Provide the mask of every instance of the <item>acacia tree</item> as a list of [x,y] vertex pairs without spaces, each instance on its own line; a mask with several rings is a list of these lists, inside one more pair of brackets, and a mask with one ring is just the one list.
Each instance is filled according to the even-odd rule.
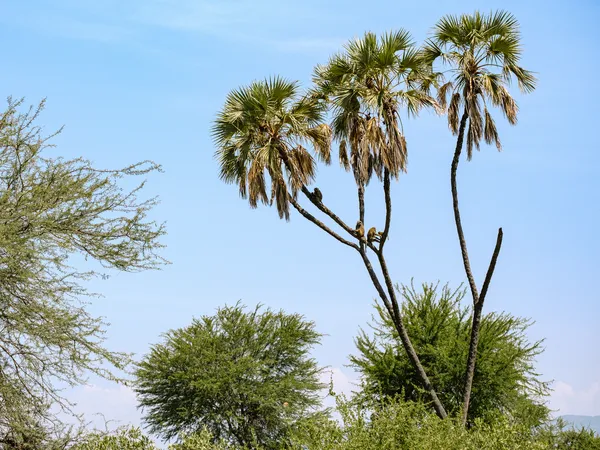
[[[441,19],[435,27],[432,38],[427,41],[423,52],[425,61],[429,64],[438,64],[449,69],[450,79],[439,87],[438,100],[442,107],[448,106],[448,122],[450,130],[458,137],[451,166],[451,187],[455,222],[464,266],[473,302],[473,317],[469,351],[466,369],[463,399],[462,420],[466,424],[477,355],[477,350],[483,306],[502,243],[503,233],[499,227],[495,248],[480,293],[472,272],[460,216],[456,177],[466,132],[466,150],[467,160],[471,159],[474,147],[479,150],[481,141],[495,145],[501,151],[501,145],[495,123],[489,111],[492,106],[499,108],[511,125],[516,125],[518,108],[507,88],[514,76],[522,92],[527,93],[535,89],[535,76],[519,65],[521,50],[519,26],[513,15],[503,11],[486,15],[479,13],[458,16],[450,15]],[[450,93],[451,97],[448,105],[447,98]]]
[[[371,280],[395,326],[423,387],[429,394],[437,414],[443,418],[447,415],[419,360],[404,326],[395,290],[387,266],[384,249],[390,231],[392,207],[390,185],[407,167],[407,146],[400,119],[402,108],[414,115],[423,107],[437,107],[435,100],[426,94],[424,87],[430,83],[431,79],[408,33],[403,30],[378,37],[372,33],[346,44],[344,52],[334,56],[326,65],[317,67],[314,78],[315,86],[307,95],[300,95],[297,84],[276,78],[237,89],[230,93],[214,124],[213,131],[223,181],[238,184],[241,197],[249,199],[250,207],[257,207],[259,202],[270,205],[275,202],[280,217],[289,220],[289,206],[341,243],[356,251],[362,260]],[[316,173],[316,160],[304,145],[310,145],[316,158],[327,165],[331,162],[331,138],[338,140],[340,165],[353,174],[356,183],[358,204],[356,227],[351,226],[326,206],[323,194],[317,187],[312,192],[306,187],[314,181]],[[381,182],[386,206],[383,229],[378,232],[374,226],[365,232],[365,188],[374,178]],[[331,226],[307,211],[300,204],[300,192],[304,199],[318,209]],[[324,114],[330,110],[333,116],[331,127],[324,123]],[[380,273],[376,271],[371,261],[372,254],[379,265]],[[270,183],[270,196],[266,191]]]
[[[531,322],[505,313],[489,313],[482,317],[478,364],[473,385],[473,400],[469,413],[469,424],[473,426],[476,418],[492,422],[501,414],[516,417],[523,424],[523,415],[532,426],[539,426],[548,416],[548,410],[541,401],[548,392],[547,383],[541,382],[533,367],[534,359],[542,352],[541,341],[530,342],[525,334]],[[425,284],[418,291],[413,285],[401,287],[400,292],[403,298],[402,309],[405,325],[427,371],[449,414],[456,415],[461,414],[464,380],[464,361],[468,353],[471,328],[471,319],[468,307],[462,305],[462,300],[466,293],[463,289],[451,290],[445,285],[440,291],[437,285]],[[376,302],[374,318],[369,325],[374,333],[368,333],[362,330],[355,340],[358,353],[350,357],[351,364],[363,374],[363,395],[377,403],[398,396],[405,400],[420,402],[428,400],[420,387],[419,379],[401,346],[396,329],[382,306]]]
[[102,346],[105,323],[87,313],[83,299],[92,295],[82,284],[91,277],[104,275],[100,269],[85,268],[84,261],[75,262],[74,258],[95,260],[105,268],[132,271],[157,268],[165,261],[156,252],[162,247],[159,241],[165,228],[146,217],[157,201],[154,197],[144,201],[138,198],[144,182],[128,191],[119,188],[120,179],[157,171],[160,167],[150,162],[143,162],[118,170],[97,170],[85,159],[45,158],[44,153],[54,135],[44,136],[36,122],[44,106],[44,102],[24,112],[20,111],[23,101],[9,100],[7,110],[0,115],[0,434],[5,434],[23,421],[39,424],[53,417],[48,408],[51,403],[71,412],[71,404],[62,396],[56,385],[56,381],[72,386],[85,382],[88,371],[110,379],[118,379],[110,368],[122,369],[129,363],[129,355],[110,351]]
[[321,370],[314,359],[309,357],[310,348],[319,343],[321,336],[314,328],[314,324],[297,314],[287,314],[282,311],[261,310],[260,306],[249,312],[239,305],[220,308],[214,316],[204,316],[193,321],[192,325],[165,333],[163,342],[154,345],[137,367],[135,390],[145,414],[143,418],[153,432],[168,440],[186,433],[199,433],[206,428],[212,435],[214,442],[226,441],[231,444],[252,448],[277,449],[284,447],[295,424],[310,417],[323,415],[315,411],[320,404],[319,391],[326,386],[319,381]]

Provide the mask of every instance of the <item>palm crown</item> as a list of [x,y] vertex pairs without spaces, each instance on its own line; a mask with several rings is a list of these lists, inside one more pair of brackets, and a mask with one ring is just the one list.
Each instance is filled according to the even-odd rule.
[[[452,93],[448,109],[448,124],[453,133],[458,135],[464,117],[463,129],[468,118],[467,144],[467,159],[471,158],[474,145],[478,150],[483,137],[488,144],[494,143],[500,151],[501,145],[495,123],[488,110],[488,106],[492,105],[500,108],[510,124],[516,124],[518,108],[507,87],[515,77],[521,90],[526,93],[534,90],[536,80],[532,73],[519,66],[521,51],[519,25],[514,16],[506,12],[500,11],[489,15],[483,15],[479,12],[469,15],[456,16],[450,15],[441,19],[434,29],[433,36],[426,43],[423,53],[426,62],[432,64],[437,60],[450,67],[451,79],[440,87],[438,94],[438,101],[445,109],[448,94]],[[459,118],[461,108],[463,112],[463,118]]]
[[[419,57],[419,53],[407,32],[401,30],[388,33],[379,38],[374,33],[367,33],[361,38],[348,43],[343,53],[333,56],[327,64],[316,68],[314,78],[316,92],[331,104],[333,117],[332,127],[335,138],[340,141],[340,163],[347,170],[353,170],[358,183],[367,184],[374,172],[381,178],[384,169],[396,177],[407,167],[407,149],[399,114],[399,106],[405,106],[409,113],[416,114],[423,106],[436,106],[436,102],[420,88],[427,76],[426,69]],[[347,153],[348,144],[350,148],[350,158]]]
[[[262,81],[258,81],[233,91],[229,95],[213,126],[213,135],[217,148],[216,155],[220,163],[220,176],[226,182],[238,184],[241,197],[249,199],[250,207],[256,207],[259,201],[271,205],[274,200],[280,217],[289,219],[289,195],[296,196],[299,190],[314,179],[316,167],[314,158],[304,145],[310,144],[317,157],[326,163],[330,162],[331,129],[322,122],[323,106],[313,98],[300,95],[297,83],[276,77]],[[270,194],[267,193],[267,175],[271,186]]]

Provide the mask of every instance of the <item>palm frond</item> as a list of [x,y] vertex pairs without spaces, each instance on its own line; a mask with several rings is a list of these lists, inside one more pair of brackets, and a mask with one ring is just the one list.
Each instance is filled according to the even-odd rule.
[[[474,95],[468,98],[466,103],[469,116],[469,133],[471,137],[472,144],[471,149],[474,145],[479,150],[480,146],[480,142],[482,138],[484,129],[483,117],[481,113],[479,97]],[[472,155],[468,153],[468,160],[470,160]]]
[[500,142],[498,133],[496,128],[495,123],[489,112],[487,108],[484,108],[485,125],[484,130],[484,137],[487,144],[495,143],[496,146],[499,152],[502,150],[501,142]]
[[455,136],[458,132],[459,126],[459,110],[461,102],[461,96],[459,92],[455,92],[452,97],[448,110],[448,124],[450,129]]
[[422,48],[420,53],[423,63],[431,66],[437,59],[441,58],[443,59],[444,52],[441,45],[437,43],[434,39],[428,38]]
[[287,152],[292,168],[286,167],[291,184],[292,192],[294,195],[304,185],[310,184],[313,181],[316,170],[316,165],[314,159],[306,149],[303,146],[299,145]]
[[441,108],[445,110],[447,107],[447,98],[448,92],[452,90],[453,86],[453,85],[452,81],[449,81],[444,84],[438,89],[437,100],[437,101]]
[[504,64],[513,65],[519,59],[521,52],[519,36],[511,35],[498,35],[489,42],[486,49],[486,59],[489,61]]
[[274,182],[275,202],[279,217],[288,221],[290,220],[288,193],[283,177],[280,176],[276,178],[275,177]]
[[[325,111],[323,99],[314,92],[300,97],[298,83],[277,76],[233,90],[227,97],[223,108],[217,115],[211,131],[216,147],[215,155],[219,162],[221,178],[226,182],[237,184],[241,198],[248,198],[251,207],[256,207],[260,203],[271,204],[275,201],[280,217],[289,219],[288,190],[283,175],[285,170],[293,196],[305,185],[313,181],[316,171],[315,162],[310,152],[301,144],[309,142],[320,159],[326,162],[330,161],[331,128],[321,122]],[[267,195],[265,172],[271,177],[271,196]]]
[[489,102],[493,105],[500,108],[509,122],[514,125],[517,121],[518,107],[507,88],[513,78],[517,80],[520,90],[527,94],[535,89],[536,79],[533,73],[522,68],[519,64],[522,52],[519,25],[515,17],[508,12],[500,10],[489,14],[483,14],[479,12],[458,16],[450,15],[440,19],[433,32],[433,36],[426,42],[422,51],[423,59],[432,65],[437,62],[450,66],[452,86],[444,85],[438,91],[438,102],[445,107],[446,89],[454,93],[448,109],[448,124],[453,133],[457,134],[459,123],[459,116],[458,112],[461,100],[457,95],[459,93],[469,112],[469,130],[467,134],[468,159],[472,154],[472,147],[478,147],[482,138],[489,142],[495,142],[497,147],[501,148],[496,126],[487,110],[482,115],[479,109],[479,101]]
[[503,74],[506,81],[509,82],[513,74],[517,80],[521,92],[526,93],[530,93],[534,91],[537,83],[537,80],[533,72],[524,69],[516,65],[506,65],[503,71]]
[[310,128],[306,130],[306,135],[313,145],[317,155],[325,164],[331,164],[331,150],[332,130],[327,124],[320,124],[315,127]]
[[266,192],[266,185],[264,175],[264,167],[256,159],[252,164],[248,173],[249,203],[252,208],[256,208],[260,200],[265,204],[269,204],[269,198]]
[[346,140],[342,140],[340,141],[339,150],[339,161],[341,166],[347,171],[350,169],[350,164],[347,152],[347,147]]
[[458,47],[468,44],[465,39],[464,32],[459,17],[452,15],[446,15],[437,23],[434,29],[434,39],[440,44],[451,44]]
[[380,70],[397,66],[399,58],[399,53],[408,50],[414,46],[410,34],[405,30],[400,29],[396,31],[383,34],[376,52],[376,67]]
[[499,10],[489,15],[485,21],[485,32],[484,37],[489,39],[494,36],[503,35],[505,36],[510,35],[516,35],[518,38],[519,32],[519,25],[515,16],[508,12],[503,10]]
[[511,125],[516,125],[517,122],[518,108],[517,104],[508,91],[504,87],[501,90],[501,109],[507,119]]

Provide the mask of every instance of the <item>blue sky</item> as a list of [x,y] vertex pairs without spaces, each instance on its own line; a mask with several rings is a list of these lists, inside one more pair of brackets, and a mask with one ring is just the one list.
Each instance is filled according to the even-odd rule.
[[[0,96],[26,97],[31,104],[46,96],[49,104],[41,120],[49,131],[65,124],[65,132],[56,139],[56,155],[89,157],[99,167],[123,166],[146,158],[161,163],[166,173],[150,177],[146,195],[160,195],[162,201],[154,217],[168,222],[165,256],[174,263],[158,273],[118,274],[91,286],[106,296],[90,305],[93,312],[108,319],[107,344],[113,349],[144,354],[165,330],[190,324],[191,317],[212,313],[218,305],[242,301],[306,314],[327,337],[314,353],[320,362],[335,369],[336,379],[344,389],[355,376],[345,365],[359,326],[366,325],[375,293],[357,256],[295,214],[289,223],[278,220],[275,209],[252,210],[237,195],[237,188],[219,182],[209,128],[229,89],[276,73],[308,85],[313,65],[322,63],[346,41],[368,30],[379,32],[404,27],[420,42],[443,14],[504,8],[516,15],[522,25],[525,67],[538,73],[539,89],[525,97],[515,93],[521,110],[517,127],[498,121],[504,152],[486,146],[460,167],[459,184],[465,229],[476,277],[481,284],[499,225],[505,230],[504,244],[485,310],[502,310],[537,321],[530,331],[531,340],[545,338],[546,352],[539,358],[538,369],[546,380],[555,380],[551,405],[568,414],[600,414],[600,359],[598,322],[600,301],[596,280],[600,250],[600,194],[597,105],[600,99],[593,84],[600,67],[598,57],[600,5],[593,1],[502,1],[359,2],[354,0],[321,2],[162,0],[103,1],[79,0],[2,1],[0,41],[4,43]],[[395,216],[387,252],[393,279],[398,282],[442,281],[457,287],[464,279],[451,210],[449,171],[454,141],[443,118],[427,113],[405,124],[410,153],[409,171],[393,188]],[[69,392],[85,413],[100,410],[108,417],[138,422],[134,396],[127,389],[94,379],[94,385]],[[319,170],[318,183],[328,204],[351,223],[356,219],[351,177],[334,167]],[[382,206],[378,188],[370,188],[368,217],[377,218]]]

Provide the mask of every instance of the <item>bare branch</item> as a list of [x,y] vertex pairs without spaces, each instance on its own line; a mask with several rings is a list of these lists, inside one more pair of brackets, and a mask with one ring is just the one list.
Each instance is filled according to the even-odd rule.
[[324,205],[322,201],[318,201],[306,186],[302,186],[301,190],[306,197],[321,211],[331,218],[335,222],[347,232],[352,235],[354,235],[354,230],[349,226],[340,218],[328,208]]
[[501,247],[503,238],[503,233],[502,228],[499,228],[495,247],[482,288],[482,290],[478,300],[478,304],[483,305],[495,268]]
[[382,253],[384,245],[387,239],[389,232],[391,223],[392,203],[391,198],[390,177],[390,173],[386,168],[384,175],[384,191],[386,210],[385,225],[380,240],[380,244],[379,249],[380,253]]
[[343,238],[332,230],[326,225],[311,214],[302,208],[298,202],[288,192],[288,197],[289,201],[300,214],[326,232],[340,242],[355,249],[355,250],[359,251],[359,247],[355,244]]
[[468,117],[468,113],[466,108],[461,119],[456,147],[451,167],[451,185],[455,222],[459,239],[463,262],[466,274],[472,294],[473,304],[477,304],[479,297],[478,290],[471,270],[467,247],[462,226],[458,201],[458,196],[456,178],[458,165],[463,143],[464,133]]

